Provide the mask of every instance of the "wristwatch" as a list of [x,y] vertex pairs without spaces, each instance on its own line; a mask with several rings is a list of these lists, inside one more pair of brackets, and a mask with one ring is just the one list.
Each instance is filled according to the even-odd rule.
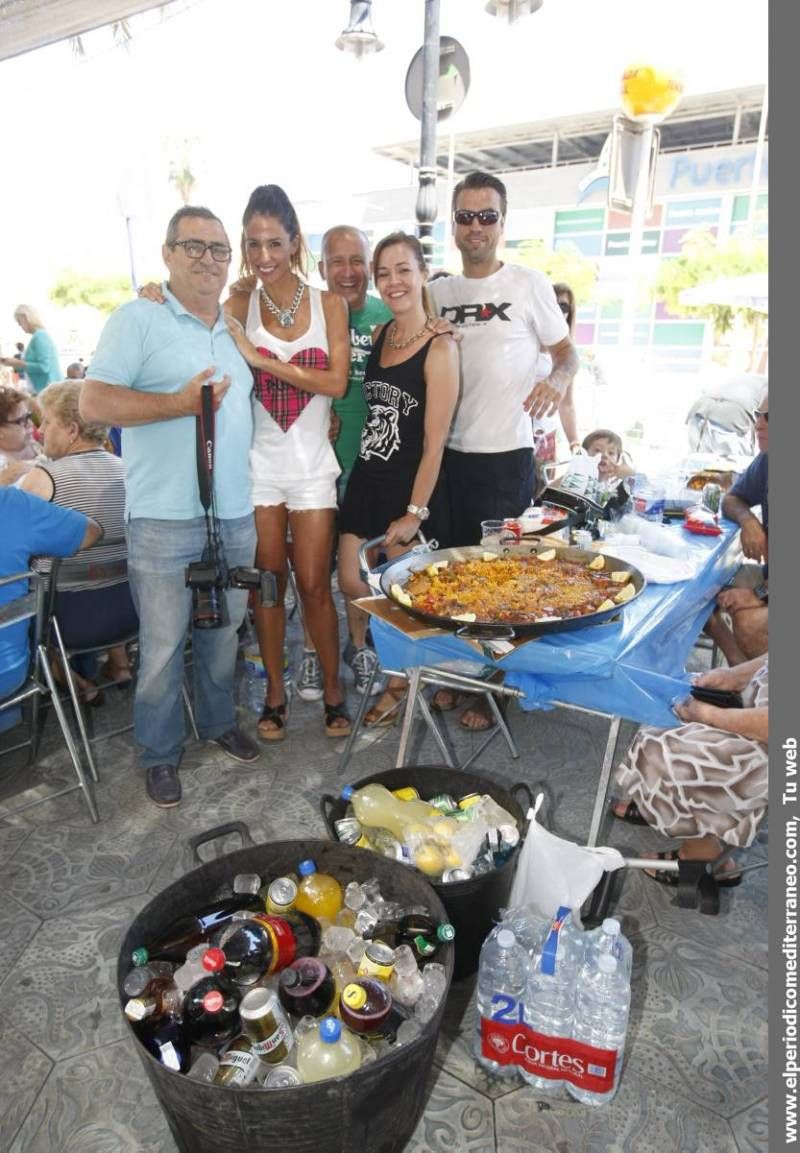
[[768,604],[768,585],[765,583],[761,583],[753,589],[756,596],[763,604]]
[[412,503],[409,503],[407,507],[407,512],[410,514],[415,516],[422,522],[426,521],[430,515],[430,511],[428,507],[424,506],[419,506]]

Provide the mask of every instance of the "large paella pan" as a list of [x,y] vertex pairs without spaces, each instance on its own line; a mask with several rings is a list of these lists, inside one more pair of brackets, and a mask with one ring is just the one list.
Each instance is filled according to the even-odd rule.
[[434,550],[423,544],[371,573],[366,563],[367,549],[381,542],[372,540],[361,549],[362,567],[371,586],[402,606],[410,615],[435,626],[474,636],[537,636],[579,629],[609,620],[638,598],[647,583],[641,573],[630,564],[598,552],[573,547],[555,548],[546,541],[505,546],[497,549],[469,546]]

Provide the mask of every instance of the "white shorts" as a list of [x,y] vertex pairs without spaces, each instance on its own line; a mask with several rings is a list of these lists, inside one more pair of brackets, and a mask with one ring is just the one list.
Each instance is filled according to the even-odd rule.
[[253,475],[252,498],[254,506],[276,506],[285,505],[290,512],[308,510],[337,509],[336,475],[330,475],[319,478],[308,478],[295,480]]

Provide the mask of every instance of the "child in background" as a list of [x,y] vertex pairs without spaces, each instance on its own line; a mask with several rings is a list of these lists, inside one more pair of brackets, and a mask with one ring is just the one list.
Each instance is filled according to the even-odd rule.
[[631,464],[623,462],[623,449],[621,437],[612,431],[605,429],[598,429],[586,436],[582,443],[582,449],[590,456],[601,456],[598,472],[599,480],[614,483],[618,483],[635,474],[636,470]]

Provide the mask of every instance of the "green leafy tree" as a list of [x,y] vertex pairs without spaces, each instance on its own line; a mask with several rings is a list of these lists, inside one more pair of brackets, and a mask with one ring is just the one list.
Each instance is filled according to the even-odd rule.
[[124,275],[104,276],[94,276],[65,269],[59,276],[49,293],[50,299],[58,305],[63,307],[83,304],[94,308],[107,315],[120,305],[130,300],[132,296],[129,277]]
[[585,304],[592,300],[598,273],[596,263],[582,254],[574,244],[567,244],[556,250],[549,248],[542,239],[537,238],[523,243],[514,249],[510,258],[515,263],[541,271],[554,283],[566,283],[572,288],[578,306]]
[[680,295],[683,290],[702,284],[722,279],[768,271],[768,251],[766,239],[739,233],[718,244],[713,233],[706,228],[689,232],[683,242],[680,255],[662,261],[652,285],[654,299],[663,301],[669,311],[677,315],[712,319],[716,335],[723,335],[732,328],[736,313],[740,313],[746,326],[757,327],[760,315],[752,310],[721,304],[691,306],[680,303]]

